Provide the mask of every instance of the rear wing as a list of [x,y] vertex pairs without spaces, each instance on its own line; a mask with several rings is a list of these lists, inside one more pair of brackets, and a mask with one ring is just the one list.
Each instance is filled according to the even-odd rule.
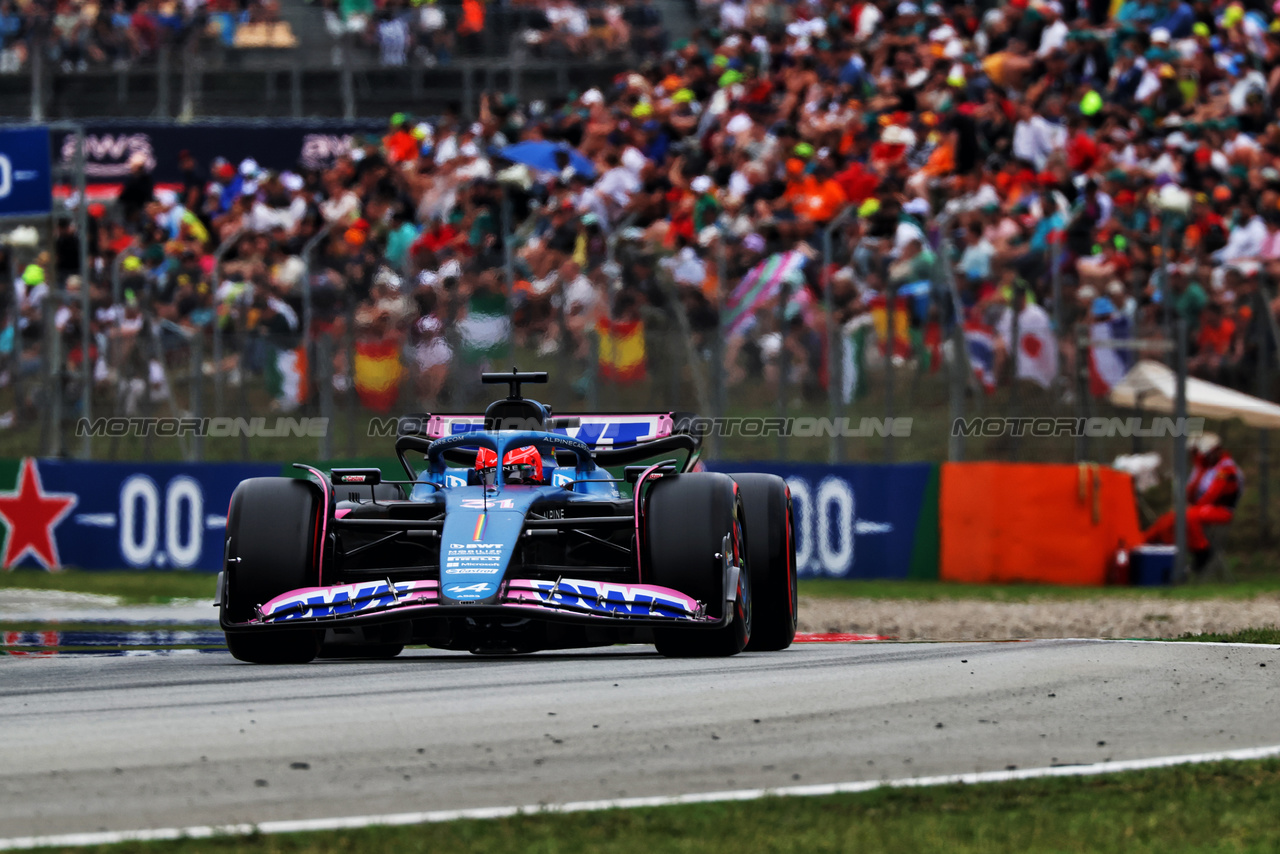
[[[544,429],[580,440],[593,449],[624,448],[674,435],[677,416],[684,418],[683,414],[667,412],[650,414],[639,413],[599,414],[559,414],[551,417]],[[477,414],[424,414],[399,418],[398,435],[418,435],[433,440],[443,437],[486,429],[484,416]]]

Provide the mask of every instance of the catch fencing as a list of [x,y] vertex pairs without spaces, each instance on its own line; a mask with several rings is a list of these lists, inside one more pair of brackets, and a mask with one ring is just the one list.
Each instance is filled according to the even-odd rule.
[[[270,273],[259,264],[265,235],[245,229],[222,235],[209,271],[194,271],[184,310],[147,277],[155,262],[126,247],[93,293],[92,371],[82,370],[76,296],[56,286],[39,306],[20,303],[20,274],[50,238],[6,250],[14,291],[8,315],[6,431],[17,453],[104,459],[255,459],[310,455],[321,459],[386,453],[389,439],[373,420],[402,413],[481,411],[492,391],[476,382],[485,369],[548,370],[552,383],[528,391],[561,411],[680,411],[703,415],[708,458],[828,463],[966,460],[1090,462],[1154,450],[1170,459],[1168,439],[1205,426],[1110,404],[1105,392],[1139,356],[1176,363],[1178,324],[1158,307],[1118,305],[1109,319],[1062,297],[1062,248],[1052,241],[1039,259],[1023,260],[1026,273],[984,296],[957,280],[954,222],[945,219],[925,233],[921,254],[913,257],[850,210],[824,228],[790,233],[766,224],[742,235],[723,225],[668,245],[654,239],[652,226],[624,220],[608,231],[582,224],[571,253],[547,251],[544,210],[519,217],[505,191],[490,202],[496,234],[479,269],[407,256],[369,276],[369,295],[355,296],[338,275],[354,250],[350,234],[322,226]],[[1266,273],[1245,298],[1259,321],[1238,333],[1243,356],[1226,365],[1201,361],[1192,370],[1272,400],[1277,347]],[[318,419],[305,428],[115,432],[93,419],[273,419]],[[1258,488],[1267,490],[1268,436],[1240,430],[1230,436],[1238,460],[1263,472]],[[279,281],[288,285],[281,301],[272,296]],[[1030,304],[1015,316],[1007,304]]]

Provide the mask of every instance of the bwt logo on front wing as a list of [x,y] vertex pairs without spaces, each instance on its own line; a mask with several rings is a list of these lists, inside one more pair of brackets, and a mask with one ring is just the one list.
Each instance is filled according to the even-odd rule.
[[318,592],[297,595],[279,600],[272,605],[270,612],[264,614],[264,618],[272,622],[344,615],[391,606],[410,598],[423,598],[424,591],[415,588],[415,582],[397,582],[394,593],[386,581],[368,584],[333,588]]
[[582,608],[604,614],[635,616],[648,616],[652,614],[663,616],[689,616],[689,606],[684,602],[645,591],[639,591],[623,586],[616,586],[586,582],[571,583],[535,580],[530,582],[536,588],[534,592],[544,603]]

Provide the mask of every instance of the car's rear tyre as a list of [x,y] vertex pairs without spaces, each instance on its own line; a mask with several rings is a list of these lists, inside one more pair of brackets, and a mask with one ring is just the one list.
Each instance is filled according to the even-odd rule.
[[743,567],[734,597],[732,622],[720,629],[658,628],[654,630],[655,645],[662,655],[672,657],[719,657],[735,655],[745,648],[752,632],[752,598],[743,509],[737,486],[730,477],[717,473],[691,473],[660,479],[649,487],[646,500],[644,542],[646,574],[643,581],[673,589],[706,603],[711,617],[723,618],[726,605],[722,552],[724,535],[730,534],[734,561]]
[[[318,585],[318,559],[321,500],[318,487],[306,480],[287,478],[254,478],[242,482],[234,491],[227,517],[226,578],[220,614],[224,623],[244,622],[256,616],[257,607],[288,591]],[[304,663],[317,657],[322,633],[310,629],[226,632],[228,649],[237,660],[255,663]]]
[[738,484],[745,513],[745,526],[750,532],[747,564],[751,572],[753,616],[752,632],[747,651],[773,651],[785,649],[794,641],[798,617],[795,550],[790,492],[785,481],[776,475],[747,473],[731,475]]

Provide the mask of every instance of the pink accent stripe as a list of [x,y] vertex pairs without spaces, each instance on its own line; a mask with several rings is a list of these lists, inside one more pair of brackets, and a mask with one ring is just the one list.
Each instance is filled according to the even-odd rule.
[[330,513],[330,491],[328,487],[328,481],[320,471],[312,467],[300,464],[298,466],[317,478],[323,497],[321,533],[317,549],[317,584],[321,584],[323,577],[323,567],[324,545],[327,540],[327,525]]
[[888,636],[864,634],[836,633],[796,633],[794,643],[837,643],[860,642],[894,640]]
[[641,486],[647,477],[663,464],[657,463],[648,468],[638,477],[634,487],[633,504],[633,513],[635,521],[637,582],[643,582],[642,559],[641,520]]

